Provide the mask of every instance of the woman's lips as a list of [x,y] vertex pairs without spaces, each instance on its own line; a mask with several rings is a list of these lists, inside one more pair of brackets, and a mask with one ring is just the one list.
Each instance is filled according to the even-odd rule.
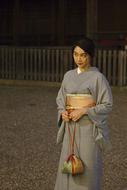
[[78,63],[78,65],[82,65],[82,63]]

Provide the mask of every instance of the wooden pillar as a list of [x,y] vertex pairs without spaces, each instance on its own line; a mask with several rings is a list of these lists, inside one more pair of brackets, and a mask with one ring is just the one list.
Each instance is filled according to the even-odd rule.
[[86,7],[87,5],[86,12],[87,10],[86,15],[86,19],[87,25],[86,23],[87,32],[86,32],[88,37],[94,38],[92,37],[94,37],[94,33],[96,33],[98,29],[98,0],[86,0]]
[[65,10],[65,0],[59,0],[58,7],[58,14],[57,29],[57,39],[58,45],[64,45],[64,39],[65,31],[64,33],[65,29],[65,22],[64,18]]
[[14,0],[14,4],[13,15],[13,44],[15,45],[19,45],[19,39],[18,38],[20,30],[20,23],[21,25],[20,18],[20,0]]
[[51,45],[56,45],[55,42],[55,41],[56,35],[55,37],[56,33],[56,4],[55,0],[52,0],[51,11]]

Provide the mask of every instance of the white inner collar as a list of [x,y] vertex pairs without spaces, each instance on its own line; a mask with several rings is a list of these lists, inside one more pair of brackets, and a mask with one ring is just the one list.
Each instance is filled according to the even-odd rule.
[[79,66],[77,69],[77,73],[80,74],[82,72],[79,68]]

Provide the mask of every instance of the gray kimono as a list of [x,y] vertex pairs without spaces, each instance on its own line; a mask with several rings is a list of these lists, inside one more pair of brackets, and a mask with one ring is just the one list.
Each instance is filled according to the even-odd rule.
[[[106,150],[109,144],[108,125],[107,120],[108,116],[112,109],[112,95],[111,90],[107,81],[103,74],[99,72],[97,68],[91,66],[88,71],[78,74],[76,69],[68,71],[64,76],[61,87],[58,93],[57,99],[58,111],[58,126],[60,127],[58,133],[58,141],[62,143],[62,147],[57,176],[55,187],[55,190],[101,190],[102,162],[102,151]],[[91,94],[96,102],[96,106],[88,109],[87,114],[80,118],[77,122],[69,121],[68,124],[62,120],[61,116],[61,112],[65,110],[65,106],[66,94]],[[83,161],[85,165],[85,172],[79,175],[73,176],[69,174],[64,174],[60,171],[64,162],[70,154],[70,141],[67,128],[67,124],[71,131],[73,131],[75,124],[76,126],[75,149],[75,153],[80,156]]]

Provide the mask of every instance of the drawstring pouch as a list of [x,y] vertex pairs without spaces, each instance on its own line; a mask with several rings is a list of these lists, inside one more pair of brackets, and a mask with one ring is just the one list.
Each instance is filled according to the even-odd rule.
[[83,162],[80,158],[80,157],[75,154],[74,151],[74,144],[76,129],[76,124],[75,124],[72,136],[71,133],[69,125],[67,125],[68,129],[69,136],[70,140],[71,149],[71,153],[63,164],[62,169],[62,173],[64,173],[74,175],[80,174],[84,173],[85,169],[85,166]]

